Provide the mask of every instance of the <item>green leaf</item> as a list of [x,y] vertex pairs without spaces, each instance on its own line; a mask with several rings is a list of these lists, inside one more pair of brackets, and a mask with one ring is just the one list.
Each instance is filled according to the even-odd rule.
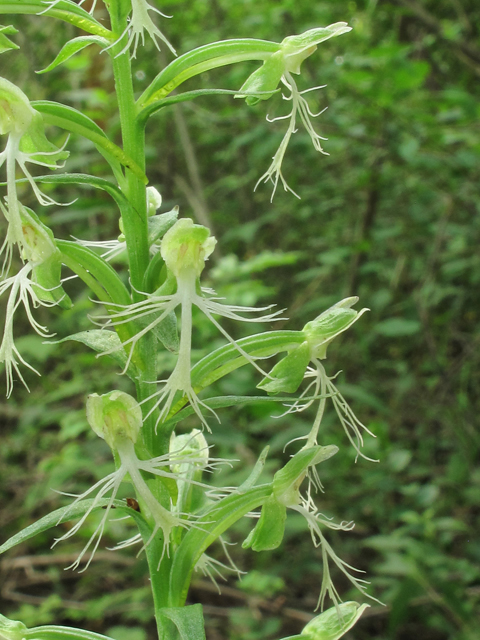
[[112,266],[91,250],[73,241],[60,240],[56,240],[56,244],[62,255],[62,261],[68,266],[70,266],[68,258],[72,259],[86,271],[96,279],[110,299],[106,299],[104,294],[99,299],[107,303],[111,301],[117,304],[123,305],[127,305],[131,304],[131,299],[127,289]]
[[140,179],[147,185],[148,179],[135,161],[128,156],[124,151],[110,140],[102,129],[92,120],[84,114],[69,106],[49,101],[32,101],[31,106],[42,114],[45,123],[59,127],[65,130],[82,136],[92,141],[99,150],[108,158],[112,158],[129,169]]
[[81,36],[71,40],[65,44],[52,62],[52,63],[42,70],[36,72],[42,74],[52,70],[66,61],[74,55],[88,46],[92,44],[98,44],[102,49],[109,46],[110,42],[104,38],[96,36]]
[[25,632],[23,637],[27,640],[108,640],[112,640],[110,637],[93,632],[75,628],[52,625],[48,625],[30,629]]
[[[240,354],[234,345],[228,344],[214,351],[198,362],[192,369],[192,384],[197,389],[204,388],[228,373],[247,363],[246,358]],[[288,351],[304,342],[305,338],[303,332],[291,331],[274,331],[257,334],[235,341],[245,352],[254,357],[268,357],[284,351]]]
[[249,60],[264,60],[280,49],[280,44],[261,40],[249,39],[233,39],[205,45],[188,52],[177,58],[160,72],[140,97],[137,102],[140,111],[148,105],[163,99],[178,86],[188,79],[205,71],[238,62]]
[[[162,322],[153,327],[152,332],[165,348],[174,353],[178,353],[179,347],[179,340],[176,315],[174,311],[170,312]],[[154,314],[145,317],[146,324],[154,320]]]
[[69,0],[61,0],[55,4],[52,8],[48,8],[44,0],[0,0],[0,14],[29,14],[34,15],[43,14],[49,17],[60,19],[88,32],[92,34],[113,40],[114,37],[112,33],[98,22],[86,11],[80,6]]
[[[122,342],[115,331],[103,330],[99,330],[89,330],[70,335],[58,341],[48,341],[52,344],[59,344],[68,341],[76,341],[84,344],[98,353],[114,350],[108,354],[123,370],[127,362],[127,356],[122,346]],[[136,367],[131,362],[128,369],[128,374],[133,380],[138,374]]]
[[[0,554],[33,537],[62,523],[84,515],[90,508],[96,499],[89,499],[81,501],[74,505],[63,507],[52,512],[27,527],[7,540],[4,544],[0,546]],[[136,520],[141,517],[139,513],[126,506],[125,502],[118,500],[114,500],[113,505],[116,509],[121,509],[125,514],[130,515]],[[109,499],[96,500],[96,505],[91,512],[101,509],[109,504]]]
[[262,451],[252,471],[247,479],[238,487],[237,492],[239,493],[243,493],[255,485],[262,472],[264,468],[266,459],[270,448],[268,444]]
[[159,640],[205,640],[205,633],[202,604],[196,604],[187,606],[166,608],[160,608],[156,615],[160,623]]
[[4,26],[0,25],[0,54],[13,49],[19,49],[19,46],[11,41],[7,36],[16,34],[19,31],[10,25],[8,26]]
[[170,574],[170,588],[169,597],[171,606],[180,606],[184,604],[187,594],[193,570],[202,555],[211,544],[237,521],[250,511],[262,505],[272,492],[271,484],[267,484],[252,488],[241,494],[235,493],[202,510],[201,515],[195,522],[195,528],[191,528],[186,534],[176,551],[173,561]]

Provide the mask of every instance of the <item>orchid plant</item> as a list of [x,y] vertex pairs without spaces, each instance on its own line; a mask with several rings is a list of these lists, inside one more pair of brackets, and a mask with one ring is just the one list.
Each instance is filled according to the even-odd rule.
[[[52,334],[34,318],[38,305],[68,308],[73,304],[63,288],[65,267],[84,282],[102,309],[95,319],[102,327],[63,338],[79,341],[102,356],[108,356],[131,381],[131,393],[115,390],[101,396],[87,388],[86,416],[93,431],[108,444],[113,454],[114,470],[64,507],[36,522],[3,544],[1,552],[62,522],[77,521],[54,545],[74,536],[95,510],[103,514],[99,524],[71,568],[85,571],[94,556],[113,510],[133,520],[138,532],[116,548],[137,545],[148,561],[159,639],[164,640],[201,640],[205,635],[201,605],[186,605],[190,583],[197,568],[211,576],[224,568],[238,572],[226,550],[223,534],[247,514],[257,520],[242,547],[265,553],[281,545],[288,509],[301,514],[324,561],[318,604],[322,609],[328,596],[334,606],[313,619],[296,638],[304,640],[339,639],[353,626],[368,605],[342,601],[330,575],[333,565],[365,596],[367,583],[356,575],[356,570],[337,556],[328,540],[328,529],[350,531],[353,522],[335,522],[320,513],[314,494],[322,488],[316,469],[339,451],[321,440],[321,422],[330,401],[348,438],[360,457],[365,429],[327,374],[323,364],[329,344],[367,311],[354,309],[357,298],[344,299],[307,324],[302,331],[272,330],[235,340],[217,319],[272,324],[283,314],[277,310],[229,305],[201,282],[206,263],[217,242],[208,229],[179,214],[178,207],[163,213],[160,191],[147,184],[144,129],[151,115],[174,104],[209,94],[210,90],[181,91],[183,82],[211,69],[250,60],[262,63],[236,92],[226,91],[250,105],[273,98],[284,87],[292,105],[287,130],[269,168],[259,181],[273,182],[272,199],[279,181],[289,191],[281,166],[299,117],[318,152],[325,153],[310,118],[315,117],[293,77],[321,42],[351,30],[342,22],[285,38],[281,43],[250,39],[215,42],[180,55],[159,72],[141,96],[134,96],[131,65],[146,37],[176,53],[156,23],[165,14],[144,0],[103,0],[110,17],[110,28],[95,20],[95,1],[90,14],[72,0],[0,0],[0,14],[38,14],[40,20],[59,19],[87,32],[67,42],[45,72],[55,68],[86,47],[96,45],[109,56],[115,79],[123,146],[117,146],[96,123],[72,107],[47,101],[32,102],[14,83],[0,77],[0,134],[5,143],[0,160],[6,174],[0,208],[6,222],[0,295],[8,296],[0,354],[7,378],[7,397],[18,380],[26,386],[25,369],[35,371],[14,345],[14,317],[22,307],[34,331],[47,340]],[[238,488],[213,489],[205,474],[230,461],[213,458],[206,438],[211,430],[221,428],[221,408],[260,400],[266,393],[295,413],[317,405],[313,426],[289,461],[267,481],[259,482],[269,448],[265,449],[247,480]],[[17,187],[20,170],[41,206],[56,203],[40,189],[42,184],[77,184],[107,191],[119,208],[121,236],[102,243],[59,239],[44,221],[20,202]],[[59,170],[69,152],[50,143],[45,134],[45,124],[90,139],[111,166],[111,180],[87,174],[57,173],[33,177],[26,163]],[[0,637],[7,640],[60,638],[108,639],[104,636],[73,628],[50,626],[27,629],[23,624],[0,616]],[[213,397],[207,390],[215,381],[248,364],[260,372],[259,393],[246,397]],[[194,364],[192,360],[193,307],[197,307],[227,341]],[[167,379],[157,380],[157,356],[164,348],[176,354],[176,364]],[[0,53],[17,48],[13,26],[0,27]],[[128,256],[128,286],[110,261],[123,252]],[[135,506],[116,497],[122,483],[129,483],[136,495]],[[207,552],[216,541],[225,549],[227,565],[208,557]],[[192,414],[199,427],[189,432],[181,422]],[[268,373],[264,361],[270,357],[278,361]]]

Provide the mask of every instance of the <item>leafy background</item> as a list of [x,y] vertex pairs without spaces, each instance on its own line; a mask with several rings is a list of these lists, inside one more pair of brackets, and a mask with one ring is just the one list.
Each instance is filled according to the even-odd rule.
[[[163,194],[165,211],[179,203],[181,212],[211,226],[220,242],[208,273],[208,281],[234,304],[279,303],[291,318],[282,326],[297,329],[340,298],[354,294],[372,311],[331,347],[326,365],[330,374],[342,369],[338,386],[377,438],[366,443],[366,454],[381,459],[377,464],[355,459],[333,415],[328,413],[321,442],[340,446],[340,452],[321,472],[326,491],[319,499],[324,513],[357,523],[352,534],[329,534],[338,555],[368,573],[371,593],[381,599],[346,637],[357,640],[474,640],[477,636],[480,594],[480,493],[478,401],[479,285],[480,278],[479,147],[480,6],[472,0],[428,0],[305,2],[289,0],[167,0],[158,7],[175,17],[161,26],[180,53],[217,39],[251,36],[275,40],[317,26],[346,20],[355,30],[324,44],[304,64],[299,88],[328,85],[308,97],[314,111],[329,107],[316,124],[330,156],[317,155],[300,127],[286,155],[284,173],[301,201],[279,189],[271,205],[269,185],[252,189],[281,141],[285,123],[268,124],[264,117],[285,114],[288,107],[279,97],[251,108],[230,97],[205,98],[154,116],[148,128],[149,179]],[[97,359],[79,344],[46,345],[28,334],[28,323],[18,319],[19,348],[43,372],[41,381],[29,374],[30,395],[17,386],[11,399],[1,404],[1,532],[4,539],[65,501],[51,489],[78,492],[112,469],[109,451],[90,433],[83,410],[87,393],[130,388],[105,359]],[[151,640],[155,635],[145,561],[130,551],[112,553],[102,550],[85,574],[63,571],[91,534],[87,531],[50,552],[53,533],[44,533],[1,559],[1,612],[32,626],[53,621],[108,633],[118,640]],[[214,586],[200,575],[192,588],[191,601],[205,604],[208,640],[268,640],[299,632],[316,605],[322,564],[301,521],[292,517],[283,546],[274,553],[244,554],[238,546],[228,548],[246,574],[240,582],[230,575],[220,598]],[[119,142],[111,71],[106,56],[90,48],[47,76],[32,73],[50,63],[63,43],[76,34],[72,27],[43,17],[12,17],[21,51],[3,54],[1,74],[21,86],[31,98],[58,100],[83,110]],[[308,429],[309,414],[273,420],[271,406],[258,406],[224,414],[212,437],[217,455],[230,455],[242,461],[216,481],[231,484],[242,479],[264,444],[271,442],[270,473],[288,458],[283,445]],[[112,238],[118,234],[117,214],[107,196],[64,188],[55,194],[65,202],[78,198],[71,207],[40,210],[26,189],[22,197],[55,229],[57,237]],[[60,336],[91,327],[86,314],[96,311],[81,286],[73,280],[68,286],[77,303],[68,313],[40,309],[37,315]],[[107,175],[107,169],[91,145],[72,136],[67,170]],[[170,57],[147,42],[134,64],[136,88],[140,92]],[[255,66],[246,64],[210,73],[189,84],[237,89]],[[246,369],[221,382],[220,392],[251,393],[259,379]],[[219,335],[199,316],[196,339],[196,357],[203,355],[205,343],[221,345]],[[129,523],[113,522],[103,544],[108,547],[124,537]],[[230,542],[241,542],[251,526],[247,521],[230,534]],[[340,591],[345,599],[357,597],[337,575]],[[242,327],[230,326],[233,335],[242,336]],[[106,17],[98,2],[97,18]]]

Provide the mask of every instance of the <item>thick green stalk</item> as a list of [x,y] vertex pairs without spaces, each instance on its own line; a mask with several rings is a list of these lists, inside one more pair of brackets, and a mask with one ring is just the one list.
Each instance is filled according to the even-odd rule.
[[[141,294],[144,276],[149,263],[148,227],[146,195],[146,185],[131,171],[126,168],[127,188],[126,196],[132,207],[131,213],[126,212],[122,217],[124,235],[126,239],[130,270],[130,278],[133,290],[132,295],[135,302],[145,297]],[[145,171],[145,150],[144,129],[137,121],[129,50],[122,52],[129,36],[125,35],[111,50],[111,54],[122,134],[123,150]],[[143,401],[153,393],[154,387],[151,383],[156,380],[156,368],[155,364],[156,341],[154,336],[148,334],[138,341],[137,347],[142,364],[141,371],[141,379],[136,382],[138,401]],[[155,440],[155,423],[156,417],[153,413],[144,423],[143,434],[146,447],[152,455],[161,455],[166,451],[158,451]],[[127,17],[121,13],[121,3],[114,3],[109,7],[113,33],[119,37],[125,32],[127,25]],[[142,405],[146,414],[153,402]]]

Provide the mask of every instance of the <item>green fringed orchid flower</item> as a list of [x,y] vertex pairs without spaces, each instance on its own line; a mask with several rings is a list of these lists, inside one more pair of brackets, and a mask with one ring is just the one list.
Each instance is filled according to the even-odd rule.
[[250,96],[246,98],[247,104],[252,105],[257,103],[261,100],[267,100],[273,95],[279,84],[283,84],[289,92],[283,99],[292,102],[292,108],[289,114],[271,119],[267,116],[268,121],[288,120],[289,124],[286,132],[268,170],[259,178],[255,190],[261,182],[271,181],[273,185],[272,200],[280,180],[284,189],[299,197],[289,186],[282,173],[282,165],[285,154],[292,135],[296,132],[297,116],[301,120],[309,135],[315,150],[327,156],[329,154],[322,149],[321,141],[327,140],[315,132],[310,119],[321,115],[325,109],[316,114],[312,113],[304,94],[323,87],[316,87],[300,92],[292,74],[300,74],[302,62],[316,50],[318,44],[330,38],[349,32],[351,28],[344,22],[339,22],[324,28],[314,28],[302,34],[285,38],[280,45],[280,50],[270,55],[265,61],[261,67],[251,74],[241,88],[237,97],[242,97],[241,93],[249,93],[268,92],[264,95]]
[[3,272],[8,272],[11,262],[13,245],[17,244],[23,259],[24,242],[20,206],[17,194],[16,179],[16,165],[18,165],[29,182],[39,203],[44,206],[58,203],[41,192],[30,173],[26,167],[27,162],[53,169],[60,168],[58,162],[66,158],[68,153],[49,142],[45,136],[42,117],[36,110],[32,108],[27,97],[17,86],[5,79],[0,77],[0,135],[8,135],[7,143],[4,149],[0,154],[0,167],[6,164],[7,189],[6,206],[1,203],[1,210],[8,222],[7,236],[1,251],[5,253]]
[[[174,505],[163,506],[153,494],[144,478],[145,474],[177,481],[180,487],[187,483],[205,486],[198,480],[187,477],[186,469],[190,466],[194,468],[213,468],[215,462],[208,459],[208,451],[194,446],[187,450],[190,441],[195,441],[196,434],[186,439],[182,446],[178,446],[167,454],[146,460],[141,460],[137,455],[135,448],[143,422],[141,407],[133,397],[122,391],[112,391],[103,395],[91,394],[87,401],[87,419],[94,432],[106,442],[121,462],[116,470],[76,497],[70,508],[91,496],[95,496],[89,508],[80,520],[66,534],[55,540],[55,544],[65,540],[77,533],[87,518],[105,496],[110,495],[103,517],[89,540],[73,564],[69,568],[77,569],[88,550],[93,547],[91,555],[82,571],[87,569],[99,545],[114,501],[120,486],[127,476],[134,487],[141,510],[151,525],[151,535],[145,542],[140,552],[146,548],[160,531],[163,536],[163,554],[169,554],[169,546],[173,530],[177,527],[190,528],[195,526],[194,520],[185,517],[175,509]],[[141,541],[140,534],[117,545],[116,550]],[[179,464],[183,470],[183,474],[178,472]]]
[[[108,324],[113,326],[155,314],[155,319],[134,336],[123,343],[124,346],[135,345],[140,338],[158,325],[173,311],[180,306],[181,310],[181,330],[179,351],[175,368],[169,378],[161,381],[163,388],[148,398],[157,398],[147,417],[157,408],[161,407],[157,425],[167,418],[177,392],[182,392],[187,398],[204,426],[210,430],[201,410],[202,406],[215,413],[198,399],[191,382],[191,373],[192,307],[197,306],[217,328],[238,350],[250,363],[264,373],[253,360],[233,339],[212,316],[217,315],[243,322],[269,322],[278,319],[279,312],[274,312],[260,317],[248,318],[241,316],[239,312],[252,312],[265,311],[271,307],[258,308],[227,305],[218,302],[213,291],[199,288],[198,280],[205,266],[205,262],[213,251],[216,243],[206,227],[194,224],[190,218],[182,218],[166,232],[161,243],[161,254],[168,270],[174,279],[176,291],[170,295],[147,294],[145,300],[135,303],[108,316]],[[134,349],[130,349],[130,359]]]

